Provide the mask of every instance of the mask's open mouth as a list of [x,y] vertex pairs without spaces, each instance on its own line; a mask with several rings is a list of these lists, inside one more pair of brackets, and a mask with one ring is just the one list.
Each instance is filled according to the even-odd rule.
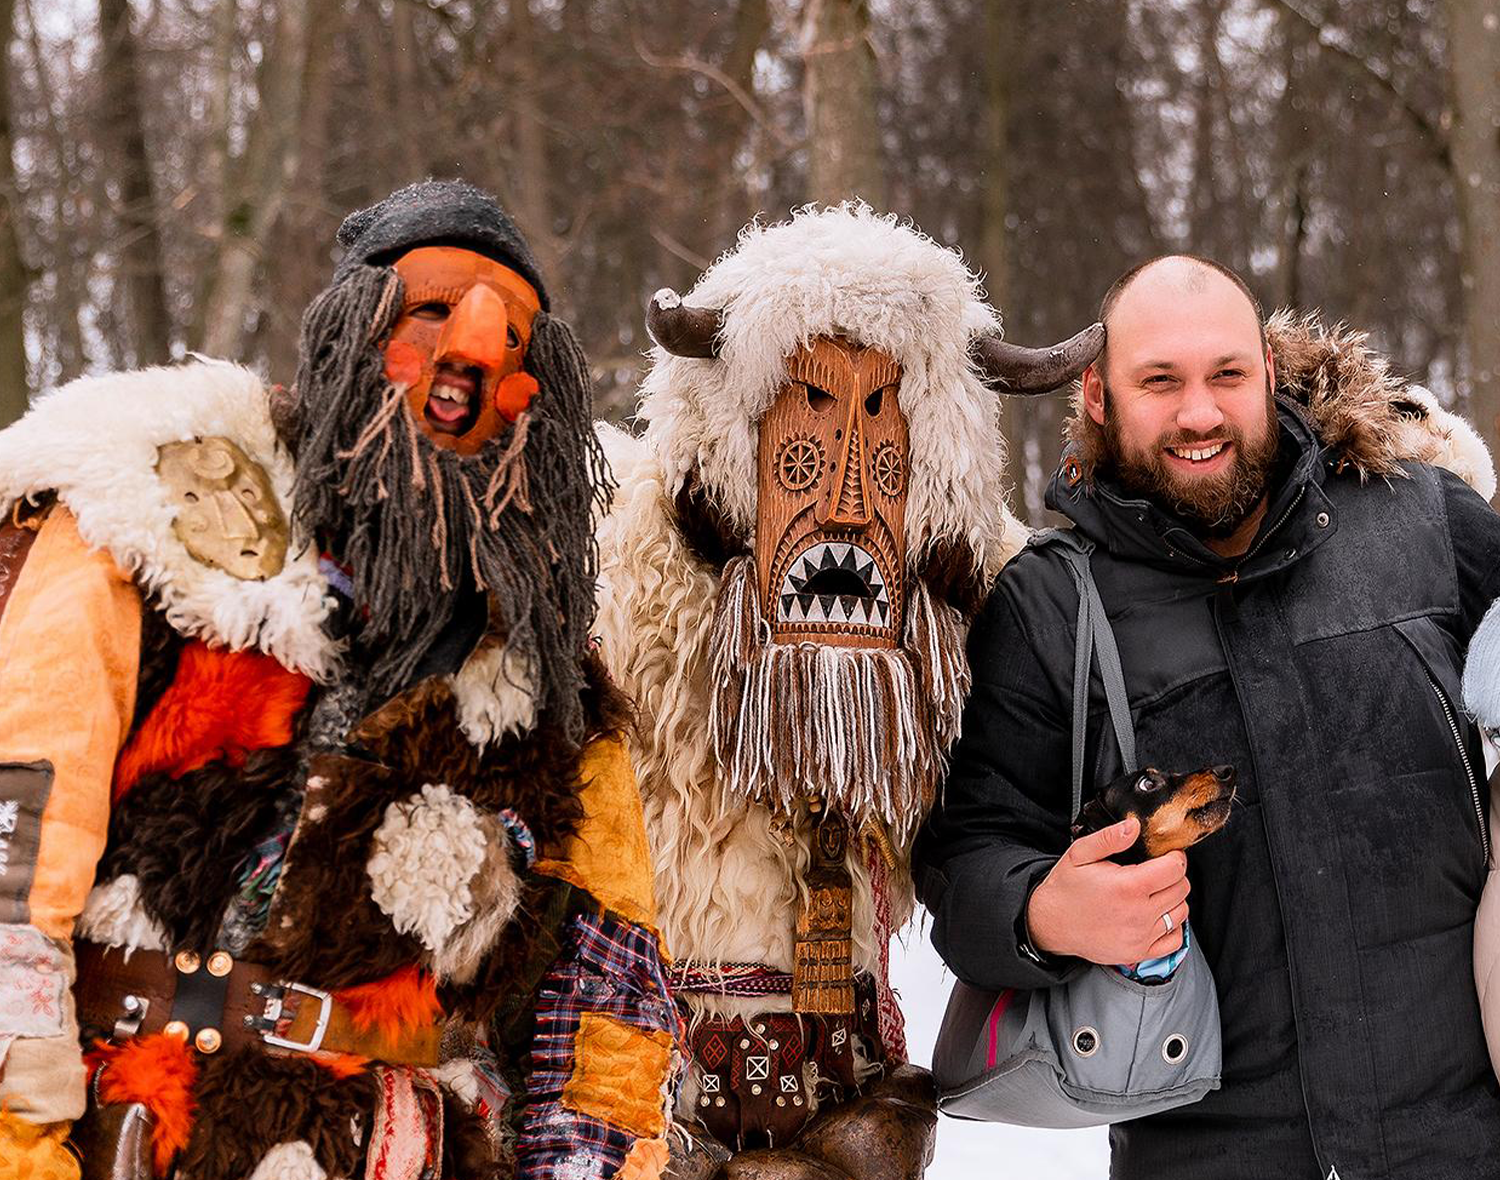
[[890,626],[891,609],[887,588],[874,557],[859,545],[846,542],[817,542],[793,559],[782,581],[777,602],[777,622],[797,624],[843,623],[879,627]]
[[479,393],[483,386],[483,373],[478,367],[453,365],[445,363],[437,367],[424,407],[424,417],[433,430],[439,433],[456,436],[466,433],[477,421],[479,406]]

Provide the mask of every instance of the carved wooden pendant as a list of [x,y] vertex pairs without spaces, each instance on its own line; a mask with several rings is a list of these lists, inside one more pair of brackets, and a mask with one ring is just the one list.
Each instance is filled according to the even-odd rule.
[[852,880],[845,864],[849,832],[843,816],[825,810],[820,800],[808,803],[815,820],[812,856],[806,876],[807,898],[799,907],[796,928],[792,990],[793,1010],[800,1013],[847,1014],[855,1012],[852,959]]

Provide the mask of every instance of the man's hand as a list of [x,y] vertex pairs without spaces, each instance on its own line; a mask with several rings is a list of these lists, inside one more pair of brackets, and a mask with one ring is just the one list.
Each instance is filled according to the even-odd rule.
[[[1032,893],[1025,918],[1034,948],[1052,955],[1078,957],[1097,964],[1132,964],[1172,953],[1182,945],[1182,926],[1188,915],[1186,855],[1177,850],[1137,865],[1118,865],[1105,859],[1130,847],[1138,836],[1139,822],[1134,817],[1076,840]],[[1168,932],[1162,915],[1170,915],[1172,927]]]

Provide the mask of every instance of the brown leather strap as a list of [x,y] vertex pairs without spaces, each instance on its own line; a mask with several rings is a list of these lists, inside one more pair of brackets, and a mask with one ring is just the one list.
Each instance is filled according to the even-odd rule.
[[17,581],[38,532],[44,513],[29,515],[21,515],[18,504],[0,525],[0,616],[2,616],[12,590]]
[[[392,1064],[436,1066],[443,1025],[438,1021],[389,1039],[378,1030],[358,1027],[348,1006],[318,989],[287,987],[262,965],[237,961],[220,951],[203,963],[192,954],[169,955],[140,949],[129,954],[80,939],[74,943],[79,975],[75,990],[79,1024],[97,1037],[120,1037],[172,1031],[191,1041],[204,1053],[250,1045],[287,1050],[315,1045],[325,1051],[357,1054]],[[282,1012],[273,1027],[263,1020],[268,999],[281,999]],[[315,1036],[319,1022],[327,1020],[320,1041]]]

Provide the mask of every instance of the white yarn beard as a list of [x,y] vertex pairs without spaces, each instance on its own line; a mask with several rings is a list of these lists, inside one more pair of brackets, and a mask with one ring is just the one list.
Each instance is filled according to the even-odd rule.
[[904,846],[931,808],[948,749],[958,736],[962,707],[970,682],[960,613],[944,603],[934,603],[921,579],[911,579],[900,644],[897,648],[857,648],[807,642],[774,643],[760,608],[753,559],[745,555],[726,564],[714,619],[709,651],[711,740],[728,788],[786,811],[802,798],[812,795],[839,806],[856,829],[876,819]]

